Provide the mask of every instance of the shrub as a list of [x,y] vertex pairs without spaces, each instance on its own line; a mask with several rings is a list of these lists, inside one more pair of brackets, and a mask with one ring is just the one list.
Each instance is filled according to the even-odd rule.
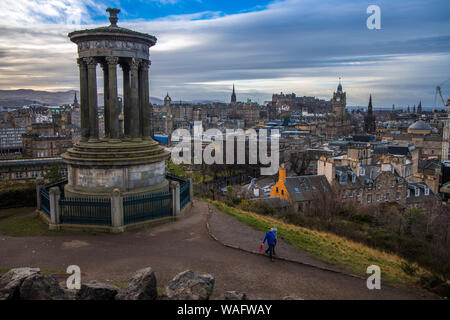
[[14,182],[7,182],[9,181],[0,183],[0,208],[28,207],[32,207],[36,205],[36,188],[34,182],[26,182],[22,183]]
[[256,200],[257,201],[242,200],[241,205],[242,209],[249,211],[255,212],[261,214],[268,215],[272,215],[275,213],[275,209],[265,202]]
[[403,262],[400,266],[404,272],[408,275],[412,276],[416,274],[417,270],[417,268],[413,265],[409,263],[405,262]]

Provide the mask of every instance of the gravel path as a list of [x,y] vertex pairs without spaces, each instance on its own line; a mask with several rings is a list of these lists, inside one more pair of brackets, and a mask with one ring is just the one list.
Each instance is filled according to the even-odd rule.
[[[433,297],[420,292],[382,285],[382,290],[369,291],[364,280],[350,277],[289,262],[280,261],[270,262],[268,258],[225,247],[207,234],[206,224],[208,213],[208,204],[197,200],[194,206],[183,218],[176,222],[119,235],[28,237],[12,237],[0,236],[0,268],[24,266],[38,267],[42,269],[65,270],[68,265],[74,264],[80,266],[82,271],[82,281],[96,280],[105,282],[112,281],[127,281],[134,271],[150,265],[155,271],[159,285],[163,286],[178,273],[188,269],[201,273],[211,273],[217,278],[213,298],[219,298],[227,290],[239,290],[247,293],[251,298],[278,299],[290,295],[306,299],[420,299]],[[215,231],[227,234],[229,230],[237,235],[250,234],[248,227],[222,215],[222,220],[213,220],[222,224],[221,229],[215,224]],[[299,258],[320,264],[316,261],[302,253],[297,253]],[[279,245],[279,253],[292,252],[284,245]],[[263,234],[255,233],[256,247]],[[246,241],[253,243],[249,235]]]

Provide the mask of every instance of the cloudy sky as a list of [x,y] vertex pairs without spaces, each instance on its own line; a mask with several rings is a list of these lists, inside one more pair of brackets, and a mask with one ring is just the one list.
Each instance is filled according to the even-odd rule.
[[[109,24],[105,10],[108,6],[120,8],[119,25],[155,35],[159,41],[151,51],[151,95],[160,98],[168,91],[174,100],[214,99],[228,101],[233,82],[236,86],[239,100],[251,99],[262,103],[276,92],[294,92],[298,95],[315,95],[329,100],[340,76],[348,97],[348,105],[366,105],[372,93],[375,106],[414,105],[421,99],[426,107],[434,104],[435,87],[450,78],[450,0],[389,0],[385,1],[343,0],[281,0],[275,1],[251,0],[0,0],[0,89],[26,88],[57,91],[78,88],[78,72],[76,62],[76,47],[66,36],[71,31]],[[370,30],[366,27],[367,7],[376,3],[381,9],[381,30]],[[450,99],[450,80],[443,85],[444,94]]]

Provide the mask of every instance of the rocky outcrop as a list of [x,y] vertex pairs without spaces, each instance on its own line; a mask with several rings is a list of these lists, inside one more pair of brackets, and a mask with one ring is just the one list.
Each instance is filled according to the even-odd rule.
[[88,284],[82,284],[80,289],[77,293],[75,299],[78,300],[114,300],[119,291],[119,290],[116,286],[100,283],[90,283]]
[[238,291],[228,291],[224,293],[224,300],[249,300],[246,294],[247,293],[245,293]]
[[25,279],[20,287],[20,300],[66,300],[67,298],[66,294],[64,290],[59,284],[57,280],[53,276],[49,275],[44,275],[37,273],[30,276]]
[[20,268],[12,269],[5,274],[0,278],[0,300],[6,300],[19,299],[20,293],[20,288],[25,279],[30,276],[39,273],[41,269],[35,268],[31,268],[25,267],[27,268]]
[[179,274],[172,280],[171,280],[166,288],[165,293],[166,298],[170,300],[208,300],[211,295],[214,288],[215,280],[213,276],[208,274],[202,275],[198,275],[191,271],[190,269]]
[[[135,272],[124,289],[120,290],[115,286],[94,281],[87,284],[82,284],[80,290],[71,290],[61,287],[56,278],[50,275],[44,275],[40,273],[40,269],[26,268],[12,269],[0,278],[0,300],[113,300],[209,300],[214,290],[215,278],[209,274],[197,274],[191,270],[184,271],[175,276],[166,287],[164,293],[158,296],[157,281],[154,271],[149,267]],[[223,300],[250,300],[246,293],[239,291],[228,291],[223,294]],[[304,300],[294,296],[287,296],[282,300]]]
[[157,282],[156,277],[153,270],[149,267],[137,271],[132,277],[127,287],[121,291],[119,293],[116,297],[116,300],[154,300],[158,297],[157,288]]

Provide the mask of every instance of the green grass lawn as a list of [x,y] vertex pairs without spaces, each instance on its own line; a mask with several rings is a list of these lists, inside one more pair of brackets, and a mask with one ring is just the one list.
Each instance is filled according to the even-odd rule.
[[241,210],[216,201],[206,200],[214,205],[220,210],[235,217],[240,221],[248,225],[257,230],[266,231],[268,226],[276,226],[278,229],[278,236],[289,244],[310,254],[319,260],[354,272],[367,277],[366,270],[369,265],[378,265],[382,271],[382,278],[408,285],[417,284],[421,275],[430,275],[430,272],[414,265],[416,271],[413,275],[405,273],[402,267],[409,262],[396,255],[368,247],[360,243],[354,242],[330,233],[321,232],[286,223],[280,220],[267,216]]
[[67,231],[63,230],[59,231],[52,231],[48,230],[48,225],[41,220],[34,212],[36,208],[24,207],[22,208],[0,209],[0,234],[3,235],[17,237],[27,237],[63,235],[96,235],[102,233],[95,232]]

